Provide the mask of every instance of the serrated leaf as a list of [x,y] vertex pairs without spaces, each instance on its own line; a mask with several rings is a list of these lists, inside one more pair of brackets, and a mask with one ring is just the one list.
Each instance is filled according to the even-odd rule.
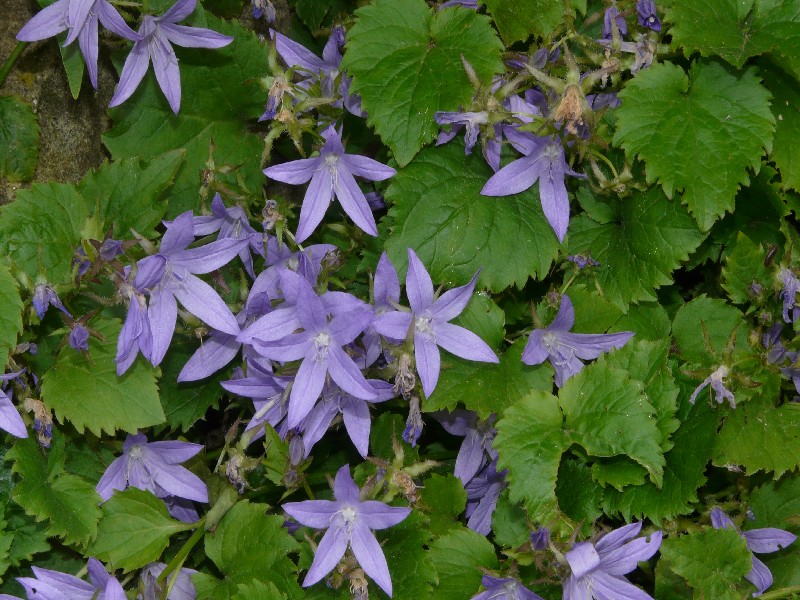
[[38,521],[49,520],[48,535],[61,537],[68,544],[86,545],[97,534],[97,522],[100,517],[99,504],[101,500],[91,483],[71,474],[62,472],[57,459],[59,443],[63,452],[63,438],[58,437],[54,442],[50,454],[46,457],[34,438],[20,439],[6,455],[6,460],[13,461],[12,469],[21,479],[14,489],[12,497],[27,513]]
[[154,496],[151,492],[131,487],[121,492],[117,491],[102,507],[103,516],[99,523],[97,539],[89,548],[90,554],[126,572],[140,568],[151,562],[157,561],[169,544],[170,537],[177,533],[192,528],[191,524],[182,523],[170,517],[164,501]]
[[204,417],[209,408],[217,406],[219,400],[223,395],[224,391],[218,383],[226,377],[226,369],[222,370],[210,377],[196,382],[178,382],[176,377],[197,348],[185,343],[173,343],[161,366],[162,375],[159,381],[160,397],[167,423],[171,429],[187,431],[193,424]]
[[535,523],[547,524],[559,514],[555,493],[558,470],[562,453],[571,445],[562,431],[563,417],[556,397],[544,392],[533,392],[506,410],[502,419],[497,422],[497,435],[492,446],[499,452],[498,469],[508,468],[509,497],[511,501],[524,503],[530,517]]
[[256,574],[258,580],[266,584],[272,583],[282,592],[293,598],[298,597],[299,587],[296,581],[296,567],[287,555],[297,551],[299,547],[283,525],[284,519],[277,515],[267,515],[268,505],[239,501],[224,516],[215,530],[207,533],[205,537],[206,554],[225,575],[228,582],[248,583]]
[[760,285],[762,289],[768,289],[771,281],[771,275],[768,269],[764,264],[765,254],[764,248],[755,244],[746,236],[740,233],[737,238],[735,249],[726,257],[726,262],[722,272],[722,286],[726,291],[731,301],[736,304],[745,304],[759,294],[754,291],[754,285]]
[[518,340],[504,353],[499,355],[500,360],[499,364],[480,363],[465,360],[442,353],[442,368],[437,386],[431,396],[423,401],[422,408],[425,412],[455,409],[460,401],[467,409],[476,411],[483,420],[493,413],[500,414],[508,407],[534,389],[543,391],[552,389],[552,370],[547,365],[528,366],[520,361],[526,340]]
[[99,437],[104,432],[113,433],[118,429],[135,434],[138,429],[162,423],[165,419],[159,398],[154,369],[143,361],[138,361],[121,377],[117,377],[115,360],[117,341],[121,326],[117,320],[97,319],[89,324],[106,338],[102,341],[89,337],[89,357],[74,350],[68,345],[64,346],[59,353],[55,365],[42,376],[42,398],[47,406],[55,411],[60,422],[69,421],[79,432],[87,429]]
[[527,524],[527,516],[521,505],[510,501],[507,488],[501,493],[492,517],[492,531],[495,543],[501,547],[516,548],[529,540],[530,531]]
[[646,480],[646,470],[640,465],[625,457],[615,457],[608,460],[595,462],[591,468],[591,479],[603,487],[610,486],[621,492],[625,488],[631,486],[639,486],[644,484]]
[[718,435],[714,450],[713,463],[719,466],[740,465],[749,475],[762,470],[773,475],[776,479],[786,472],[800,466],[800,405],[792,403],[775,407],[770,399],[758,398],[739,406],[729,415]]
[[626,455],[644,467],[655,484],[661,486],[665,461],[660,444],[661,435],[654,418],[655,410],[648,400],[641,382],[630,378],[625,371],[608,366],[602,358],[567,381],[559,392],[559,402],[565,418],[565,433],[569,440],[582,445],[589,454],[600,457]]
[[503,70],[500,58],[501,44],[486,17],[467,10],[444,10],[435,13],[423,0],[377,0],[356,11],[357,23],[348,33],[347,50],[341,65],[354,77],[350,90],[361,95],[368,120],[391,150],[400,166],[407,165],[422,146],[434,138],[439,127],[434,120],[435,111],[451,111],[470,104],[474,90],[462,65],[462,58],[470,64],[484,84],[489,84],[492,75]]
[[22,313],[23,305],[19,293],[18,285],[5,264],[0,263],[0,368],[4,372],[10,351],[16,347],[17,337],[22,331]]
[[427,527],[426,518],[417,511],[412,511],[408,517],[398,525],[385,530],[377,531],[376,536],[383,549],[388,564],[394,592],[393,599],[398,600],[414,600],[431,598],[433,587],[437,582],[437,573],[428,550],[433,537]]
[[[113,226],[112,237],[119,239],[132,239],[131,227],[148,238],[155,237],[156,233],[153,228],[159,224],[167,208],[166,203],[158,199],[171,184],[182,162],[185,152],[181,150],[175,150],[149,160],[134,158],[104,164],[84,177],[78,186],[78,190],[84,197],[93,215],[102,225],[103,231]],[[93,209],[92,202],[96,202],[97,212]]]
[[11,182],[20,182],[29,181],[33,176],[37,164],[39,152],[39,131],[38,120],[31,107],[16,96],[2,96],[0,100],[0,176],[4,177]]
[[7,520],[3,535],[9,535],[12,539],[6,560],[11,566],[16,566],[25,561],[30,561],[34,555],[48,551],[51,547],[48,537],[47,528],[43,523],[38,523],[30,517],[24,514],[23,510],[15,505],[7,505],[5,516]]
[[506,44],[510,45],[517,41],[524,41],[531,35],[546,37],[551,34],[556,27],[562,23],[565,11],[565,4],[560,0],[486,0],[485,4]]
[[481,196],[480,191],[492,172],[483,159],[475,155],[465,156],[461,143],[451,143],[443,146],[426,149],[417,156],[414,161],[392,178],[386,197],[393,205],[388,214],[394,222],[387,244],[387,250],[394,265],[402,272],[407,266],[407,248],[413,248],[436,281],[464,284],[481,268],[478,284],[499,292],[512,285],[522,288],[529,277],[545,277],[558,251],[558,242],[542,211],[537,185],[522,193],[500,198]]
[[559,468],[556,489],[556,494],[560,508],[569,518],[576,522],[583,522],[585,530],[591,531],[591,525],[602,513],[599,508],[600,501],[602,497],[602,489],[594,483],[592,476],[592,469],[577,460],[567,459],[562,461]]
[[[679,354],[685,361],[711,368],[719,365],[725,354],[730,336],[736,329],[737,333],[736,341],[738,349],[748,348],[746,328],[742,324],[743,315],[739,310],[720,299],[710,298],[703,295],[680,307],[673,321],[673,333]],[[708,339],[712,348],[707,347],[704,329],[708,334]]]
[[791,77],[782,70],[765,63],[760,66],[765,85],[772,95],[772,109],[775,119],[775,132],[773,148],[770,158],[774,161],[781,175],[781,182],[784,188],[800,191],[800,90],[797,79]]
[[217,174],[217,181],[235,185],[237,175],[242,177],[245,184],[252,192],[259,190],[263,182],[259,161],[263,145],[261,137],[249,132],[248,121],[257,118],[263,111],[263,98],[257,93],[242,93],[248,86],[245,82],[258,80],[266,74],[268,46],[259,42],[254,32],[245,30],[236,23],[231,24],[206,14],[208,27],[223,34],[235,36],[235,41],[225,48],[214,50],[179,50],[182,94],[182,103],[179,115],[173,114],[156,82],[151,69],[131,99],[121,106],[110,111],[115,126],[103,136],[103,141],[115,160],[129,158],[150,159],[179,148],[185,149],[185,160],[177,172],[173,185],[163,196],[168,201],[167,217],[172,218],[184,211],[198,208],[200,183],[198,173],[205,168],[212,139],[216,149],[217,165],[228,164],[241,167],[228,175]]
[[428,515],[430,522],[430,528],[433,534],[440,534],[458,526],[458,516],[465,511],[467,495],[460,480],[451,474],[443,475],[434,474],[424,480],[424,484],[421,487],[421,496],[422,506],[416,506]]
[[571,220],[568,239],[570,253],[581,253],[588,249],[600,265],[594,272],[603,295],[625,312],[631,302],[658,300],[653,290],[673,282],[671,274],[705,238],[685,208],[676,202],[669,201],[656,186],[643,193],[636,192],[613,205],[614,217],[612,222],[601,224],[582,214]]
[[[800,75],[800,36],[797,25],[800,14],[800,4],[795,0],[776,1],[772,0],[749,0],[742,2],[735,0],[701,0],[697,2],[673,2],[668,11],[667,19],[674,24],[670,32],[673,37],[673,42],[691,51],[698,51],[705,56],[716,54],[737,67],[741,67],[748,58],[769,52],[780,63],[786,64],[796,75]],[[714,27],[707,26],[713,22]]]
[[661,304],[654,302],[644,302],[629,307],[628,313],[620,317],[614,324],[610,331],[634,331],[637,340],[645,340],[660,341],[669,336],[671,328],[671,321],[667,312]]
[[617,125],[613,143],[623,146],[629,157],[639,156],[646,163],[646,178],[649,183],[659,181],[670,199],[675,191],[684,190],[681,200],[686,204],[702,230],[706,231],[723,213],[732,211],[738,187],[749,183],[747,168],[758,169],[762,153],[771,149],[774,126],[774,118],[769,108],[769,94],[756,77],[754,68],[734,75],[720,64],[709,62],[695,62],[687,75],[679,66],[669,63],[661,63],[644,70],[631,80],[619,94],[622,104],[616,111]]
[[719,600],[743,600],[748,594],[740,586],[744,576],[750,571],[752,564],[752,556],[744,541],[735,530],[731,529],[709,529],[679,537],[667,537],[661,545],[662,560],[666,560],[671,570],[682,577],[695,591],[695,597]]
[[443,600],[460,600],[474,596],[481,585],[482,569],[492,570],[498,568],[494,547],[485,537],[469,529],[460,528],[440,537],[431,544],[429,555],[438,575],[438,585],[436,589],[436,598]]
[[317,30],[331,7],[331,0],[296,0],[295,7],[296,14],[303,23],[312,32]]
[[72,186],[55,183],[33,184],[31,188],[18,191],[14,202],[0,208],[0,252],[10,257],[14,264],[35,281],[42,271],[50,284],[68,283],[72,267],[72,257],[81,240],[81,235],[88,213],[84,200]]

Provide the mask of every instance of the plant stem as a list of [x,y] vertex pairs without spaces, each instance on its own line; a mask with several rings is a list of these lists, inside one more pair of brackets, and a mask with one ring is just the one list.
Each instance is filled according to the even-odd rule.
[[794,597],[794,594],[800,593],[800,585],[798,585],[771,591],[764,594],[759,597],[763,600],[780,600]]
[[159,576],[157,580],[159,587],[163,587],[164,583],[171,573],[182,566],[183,563],[193,548],[203,537],[205,533],[204,522],[205,524],[205,516],[196,524],[197,527],[190,538],[184,544],[173,558],[167,565]]
[[2,86],[18,58],[28,44],[28,42],[18,42],[8,59],[5,62],[0,70],[0,86]]

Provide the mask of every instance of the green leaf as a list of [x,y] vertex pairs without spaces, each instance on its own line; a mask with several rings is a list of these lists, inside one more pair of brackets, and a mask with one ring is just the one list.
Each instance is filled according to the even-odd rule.
[[4,263],[0,263],[0,367],[5,373],[5,367],[8,361],[9,352],[15,348],[17,343],[17,337],[22,331],[23,326],[22,319],[22,313],[23,305],[20,297],[17,283]]
[[585,530],[591,531],[591,523],[602,515],[599,506],[602,495],[602,489],[593,482],[592,469],[577,460],[567,459],[562,461],[559,468],[556,489],[556,494],[560,508],[569,518],[576,522],[583,522]]
[[719,466],[738,465],[743,467],[749,475],[759,471],[772,472],[775,479],[800,465],[800,405],[790,403],[775,407],[770,399],[757,398],[739,406],[728,416],[717,438],[712,462]]
[[295,4],[295,10],[298,17],[306,26],[312,32],[317,30],[321,25],[323,20],[331,8],[331,0],[297,0]]
[[425,517],[417,511],[412,511],[408,517],[398,525],[375,533],[383,548],[392,581],[395,600],[415,600],[431,598],[433,587],[437,582],[437,573],[432,560],[431,554],[427,549],[431,546],[432,535],[428,529]]
[[0,208],[0,252],[8,256],[23,271],[35,281],[41,270],[52,285],[70,281],[73,255],[81,240],[81,233],[88,215],[87,208],[83,198],[69,185],[54,183],[42,184],[33,184],[31,188],[18,191],[14,202]]
[[391,149],[400,166],[405,166],[424,144],[432,140],[439,129],[433,118],[436,111],[453,111],[470,104],[474,91],[462,63],[462,58],[470,64],[484,84],[488,86],[492,75],[503,69],[500,58],[501,44],[486,17],[467,10],[444,10],[436,13],[422,0],[377,0],[356,11],[357,23],[348,33],[347,50],[341,65],[354,77],[350,91],[361,94],[364,108],[369,114],[368,121]]
[[[673,333],[679,354],[683,360],[710,368],[718,366],[722,360],[732,333],[737,330],[737,348],[748,348],[746,328],[742,326],[742,315],[740,311],[723,300],[701,296],[682,306],[677,312],[673,322]],[[704,330],[708,333],[711,349],[707,348]]]
[[498,500],[491,524],[495,543],[501,547],[516,548],[529,540],[530,531],[527,524],[527,516],[524,509],[519,504],[511,502],[509,496],[507,488],[501,494]]
[[155,237],[156,233],[153,228],[159,224],[167,208],[166,203],[159,200],[164,191],[169,187],[182,162],[185,152],[181,150],[175,150],[147,161],[137,158],[127,159],[110,163],[105,163],[85,177],[78,186],[78,190],[85,198],[90,209],[95,209],[91,204],[97,200],[97,211],[93,214],[102,224],[103,231],[113,226],[112,237],[119,239],[128,239],[132,237],[131,228],[149,238]]
[[572,218],[569,231],[568,244],[570,253],[581,253],[588,249],[601,266],[594,269],[599,287],[606,298],[625,312],[631,302],[657,301],[654,289],[672,283],[671,273],[700,243],[704,237],[689,214],[679,203],[669,201],[658,188],[654,187],[643,193],[637,192],[614,203],[612,222],[599,223],[584,215]]
[[37,117],[29,105],[15,96],[2,96],[0,100],[0,175],[10,182],[23,182],[32,179],[37,163],[39,152],[39,129]]
[[625,371],[608,366],[602,356],[597,362],[588,366],[567,381],[559,392],[559,402],[565,417],[565,429],[567,437],[574,442],[582,445],[589,454],[600,457],[626,455],[644,467],[655,484],[660,486],[665,462],[660,444],[661,434],[654,418],[655,410],[648,400],[642,383],[629,377]]
[[463,312],[451,322],[475,333],[496,351],[504,346],[505,330],[505,317],[503,312],[491,298],[490,296],[484,293],[479,293],[473,295]]
[[762,63],[761,68],[765,85],[772,95],[772,111],[775,118],[775,132],[773,150],[770,157],[775,163],[781,175],[781,182],[784,188],[800,191],[800,90],[796,79],[790,76],[780,69]]
[[89,337],[89,358],[66,345],[60,350],[55,364],[42,378],[42,397],[46,405],[55,411],[60,421],[69,421],[79,432],[87,429],[99,437],[104,431],[112,434],[118,429],[135,434],[138,429],[162,423],[165,419],[159,398],[154,369],[143,361],[138,361],[121,377],[117,376],[115,359],[117,342],[121,326],[117,320],[97,319],[89,325],[105,337],[103,341]]
[[591,478],[601,486],[605,488],[609,485],[620,492],[625,488],[631,486],[639,486],[644,484],[646,480],[646,471],[638,464],[625,457],[615,457],[608,460],[594,463],[591,468]]
[[679,515],[692,513],[694,509],[691,504],[698,500],[697,491],[706,481],[705,471],[713,450],[718,426],[718,413],[704,401],[690,406],[684,396],[684,405],[681,412],[681,424],[672,437],[673,447],[665,455],[664,480],[660,490],[651,481],[639,486],[626,488],[622,493],[607,488],[603,501],[603,509],[608,514],[621,514],[626,521],[646,517],[658,524]]
[[[800,76],[800,36],[797,26],[800,3],[796,0],[777,1],[773,0],[747,0],[741,3],[734,0],[701,0],[697,2],[672,2],[666,18],[675,25],[670,31],[674,43],[692,51],[698,51],[705,56],[716,54],[740,69],[749,57],[771,52],[772,58]],[[713,28],[707,25],[713,22]]]
[[481,268],[477,285],[500,291],[514,284],[521,289],[529,277],[545,277],[558,251],[558,242],[542,211],[537,185],[522,193],[500,198],[481,196],[480,191],[493,172],[476,153],[465,157],[462,144],[451,143],[444,146],[426,149],[392,179],[385,197],[394,204],[388,213],[394,222],[387,245],[390,258],[401,273],[407,266],[407,248],[414,249],[435,281],[465,284]]
[[97,534],[97,522],[100,517],[99,504],[101,500],[92,484],[76,476],[63,472],[58,457],[60,448],[63,457],[63,438],[57,436],[47,457],[33,438],[17,440],[5,459],[13,462],[12,471],[22,478],[13,491],[12,498],[26,513],[40,522],[46,519],[50,522],[46,535],[62,537],[67,544],[86,545]]
[[161,365],[162,375],[159,382],[161,401],[169,428],[175,430],[179,429],[186,431],[195,423],[204,417],[209,408],[216,407],[224,391],[218,383],[227,377],[225,368],[211,377],[195,382],[177,382],[177,376],[186,363],[196,350],[195,346],[184,343],[172,343],[170,349]]
[[752,300],[755,295],[751,289],[754,284],[760,285],[764,289],[769,289],[771,281],[771,274],[768,268],[764,265],[765,251],[761,246],[754,243],[746,236],[740,233],[737,238],[736,247],[727,255],[725,266],[722,271],[722,286],[726,291],[731,301],[736,304],[744,304]]
[[531,35],[542,37],[548,37],[562,21],[565,11],[565,4],[560,0],[485,0],[486,5],[504,41],[509,45],[517,41],[524,41]]
[[163,500],[159,499],[150,492],[131,487],[121,492],[116,492],[102,507],[103,516],[99,524],[97,539],[89,548],[89,553],[99,559],[127,572],[140,568],[151,562],[157,561],[169,544],[170,537],[177,533],[192,528],[191,524],[182,523],[170,517]]
[[681,576],[695,591],[695,598],[707,598],[717,600],[743,600],[747,596],[741,585],[744,576],[750,571],[752,564],[752,554],[747,548],[744,540],[734,529],[707,529],[701,532],[678,537],[667,537],[661,545],[662,560],[666,561],[673,572]]
[[433,412],[444,409],[453,410],[461,401],[467,409],[476,411],[483,420],[493,413],[500,414],[508,407],[534,389],[543,391],[552,389],[552,371],[548,365],[528,366],[520,361],[526,340],[518,340],[503,354],[499,354],[500,364],[480,363],[465,360],[443,353],[440,377],[435,390],[430,397],[423,401],[422,408],[424,412]]
[[656,302],[644,302],[639,304],[630,306],[627,314],[620,317],[614,324],[610,331],[634,331],[637,340],[646,340],[659,341],[669,337],[671,329],[671,320],[664,307]]
[[205,539],[206,554],[226,576],[226,580],[233,583],[249,583],[255,575],[258,580],[266,584],[272,583],[282,592],[293,598],[298,596],[299,588],[296,582],[296,567],[287,554],[296,552],[299,548],[298,544],[283,526],[284,519],[277,515],[267,515],[268,505],[239,501],[224,516],[215,530],[207,533]]
[[469,529],[461,528],[440,537],[431,544],[429,557],[435,568],[438,575],[438,583],[436,594],[437,600],[460,600],[474,596],[481,585],[482,569],[497,569],[497,561],[493,545],[483,536]]
[[458,526],[458,516],[465,511],[467,494],[460,480],[451,474],[445,476],[434,474],[424,480],[424,484],[421,487],[421,494],[422,506],[416,506],[427,514],[430,520],[430,529],[435,534],[443,533]]
[[498,469],[508,468],[509,499],[513,502],[523,502],[530,516],[536,523],[547,524],[559,514],[555,493],[556,484],[561,456],[570,444],[562,430],[563,418],[557,398],[546,392],[533,392],[506,410],[502,419],[498,421],[496,427],[498,432],[493,445],[499,454]]
[[59,50],[70,90],[73,99],[77,100],[79,96],[82,85],[84,70],[84,60],[78,44],[73,43],[68,46],[64,46],[64,42],[66,41],[67,33],[65,32],[57,36]]
[[198,208],[200,182],[197,174],[205,168],[212,139],[216,149],[217,166],[224,163],[241,167],[227,175],[217,175],[217,181],[234,186],[239,175],[252,193],[260,190],[263,180],[259,162],[263,145],[261,137],[249,132],[248,122],[263,113],[263,98],[257,93],[242,93],[250,87],[244,82],[258,80],[266,74],[268,46],[260,43],[254,31],[246,31],[236,23],[231,24],[206,14],[208,28],[236,38],[228,47],[211,51],[206,49],[179,51],[181,70],[182,104],[179,115],[173,114],[156,82],[151,69],[133,97],[121,106],[110,111],[115,126],[102,138],[115,160],[134,158],[147,160],[181,147],[185,152],[185,160],[175,176],[174,185],[163,195],[168,203],[167,216],[171,218],[187,210]]
[[[758,170],[762,153],[771,149],[774,126],[774,118],[769,108],[769,93],[759,82],[753,68],[736,75],[717,63],[695,62],[687,75],[679,66],[669,63],[654,64],[629,81],[619,95],[623,102],[615,113],[618,120],[613,143],[623,146],[629,158],[637,155],[645,162],[647,183],[659,181],[670,199],[675,190],[683,190],[682,202],[687,205],[702,230],[706,231],[723,213],[733,211],[737,188],[749,183],[747,168]],[[719,156],[725,156],[725,161],[718,161]]]
[[16,505],[7,505],[5,517],[7,521],[2,536],[10,536],[11,542],[6,560],[9,565],[18,566],[24,561],[30,561],[34,555],[50,550],[51,545],[48,539],[47,527],[43,523],[38,523],[30,517],[24,514],[23,510]]

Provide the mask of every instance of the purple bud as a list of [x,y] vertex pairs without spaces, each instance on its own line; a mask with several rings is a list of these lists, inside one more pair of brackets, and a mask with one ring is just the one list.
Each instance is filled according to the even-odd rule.
[[616,7],[612,6],[605,11],[604,20],[602,30],[602,35],[603,39],[612,39],[613,24],[615,21],[621,38],[628,34],[627,25],[624,17],[620,15]]
[[298,465],[302,463],[305,452],[302,436],[296,435],[289,441],[289,457],[291,465]]
[[54,306],[64,312],[67,316],[71,317],[71,315],[64,306],[51,286],[47,284],[36,284],[32,303],[39,319],[42,319],[50,305]]
[[639,25],[659,33],[661,29],[661,24],[658,18],[655,4],[653,0],[639,0],[636,6]]
[[576,264],[581,270],[590,265],[593,266],[599,266],[600,263],[592,259],[590,255],[577,254],[579,255],[571,255],[566,257],[567,260],[572,262]]
[[121,240],[105,239],[102,244],[99,251],[100,256],[106,261],[111,261],[123,253],[123,244]]
[[86,257],[85,251],[81,245],[76,250],[72,265],[78,265],[77,274],[80,277],[84,275],[89,270],[91,266],[91,262]]
[[550,530],[545,527],[538,529],[530,534],[530,541],[534,550],[544,550],[548,547],[550,539]]
[[85,326],[79,323],[71,330],[69,337],[69,343],[72,348],[79,351],[88,351],[88,343],[89,333]]

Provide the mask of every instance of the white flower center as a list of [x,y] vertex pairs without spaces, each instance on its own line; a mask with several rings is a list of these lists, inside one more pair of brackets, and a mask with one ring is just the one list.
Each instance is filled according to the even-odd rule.
[[141,446],[135,445],[130,449],[129,454],[130,459],[137,460],[141,460],[143,455]]
[[552,161],[560,156],[560,147],[556,144],[548,144],[544,151],[544,155]]
[[431,318],[424,316],[417,316],[414,321],[415,325],[415,329],[421,333],[424,333],[434,337],[434,333],[433,329],[431,325]]
[[341,509],[340,513],[345,524],[348,525],[352,524],[356,519],[357,513],[355,509],[351,506],[346,506]]
[[316,361],[324,361],[327,357],[328,350],[330,343],[331,339],[329,334],[325,332],[321,332],[314,338],[314,342],[316,347]]

